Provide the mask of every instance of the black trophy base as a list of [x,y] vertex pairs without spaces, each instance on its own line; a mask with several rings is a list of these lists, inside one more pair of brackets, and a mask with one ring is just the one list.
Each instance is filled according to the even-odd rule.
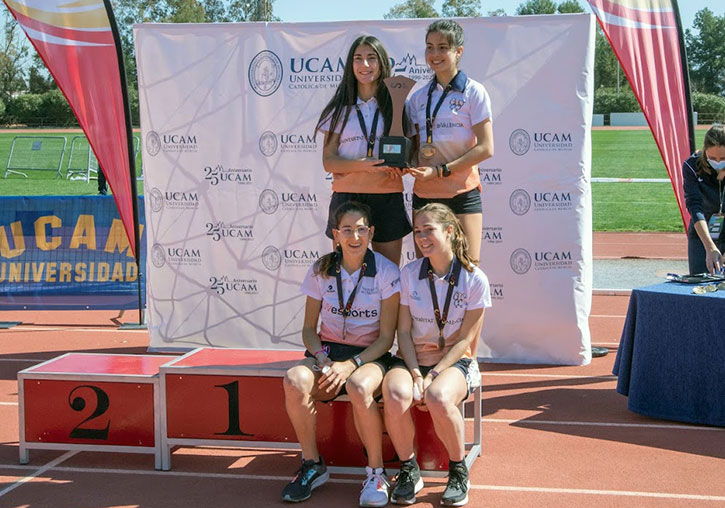
[[403,136],[384,136],[380,138],[379,149],[379,158],[384,160],[386,165],[391,167],[404,168],[409,167],[410,156],[412,149],[412,144],[411,140]]

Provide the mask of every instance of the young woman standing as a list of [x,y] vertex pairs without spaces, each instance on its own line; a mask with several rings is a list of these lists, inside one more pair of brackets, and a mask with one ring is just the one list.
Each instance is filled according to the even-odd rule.
[[302,337],[306,350],[303,362],[287,371],[284,381],[286,407],[302,450],[302,465],[296,476],[283,490],[282,499],[289,502],[304,501],[311,496],[312,490],[326,482],[329,476],[316,444],[316,400],[325,401],[332,400],[345,388],[352,404],[356,427],[368,457],[367,474],[360,497],[360,506],[383,506],[388,503],[388,481],[383,468],[382,447],[382,419],[375,400],[390,362],[389,350],[394,338],[399,302],[399,271],[397,265],[381,255],[368,249],[375,231],[370,222],[370,208],[354,201],[341,205],[334,215],[333,237],[338,247],[333,252],[322,257],[311,267],[301,287],[303,293],[307,295]]
[[322,111],[315,132],[320,131],[325,134],[322,161],[325,170],[333,175],[333,191],[328,218],[327,236],[332,239],[333,213],[343,203],[353,200],[367,204],[372,210],[371,224],[376,228],[376,238],[372,245],[374,250],[397,264],[400,260],[403,237],[412,230],[404,205],[402,175],[399,169],[380,166],[385,162],[377,158],[380,137],[389,131],[392,118],[391,98],[382,80],[390,76],[390,61],[384,48],[378,39],[372,36],[360,36],[353,43],[348,53],[342,80],[331,100]]
[[383,382],[384,409],[386,429],[401,461],[401,470],[391,497],[392,503],[413,504],[423,484],[414,453],[415,429],[411,414],[413,405],[424,403],[431,415],[436,433],[449,454],[449,478],[440,503],[449,506],[461,506],[467,503],[469,484],[467,468],[465,464],[464,421],[457,407],[481,381],[477,361],[472,351],[472,346],[482,326],[485,307],[491,307],[490,289],[487,277],[475,264],[469,255],[461,224],[451,210],[443,204],[433,203],[414,211],[414,236],[417,247],[424,257],[405,266],[401,272],[400,311],[398,321],[398,355]]
[[492,156],[494,151],[490,99],[483,85],[469,78],[458,67],[463,51],[464,34],[459,24],[451,20],[438,20],[428,27],[426,38],[426,62],[436,75],[430,84],[416,91],[407,102],[407,113],[412,122],[410,133],[417,148],[418,167],[407,170],[415,179],[413,191],[413,208],[417,209],[430,202],[443,203],[452,209],[461,223],[467,239],[471,259],[478,265],[481,243],[482,219],[481,191],[478,164]]

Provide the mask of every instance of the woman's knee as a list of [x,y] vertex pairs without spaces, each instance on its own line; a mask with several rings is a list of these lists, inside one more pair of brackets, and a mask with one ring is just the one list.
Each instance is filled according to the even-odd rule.
[[314,375],[306,366],[299,365],[289,369],[285,375],[283,383],[284,389],[287,396],[294,395],[298,395],[299,396],[311,393],[314,382]]
[[351,376],[346,383],[346,390],[351,402],[353,405],[362,404],[368,404],[373,401],[374,394],[379,385],[379,383],[367,377]]
[[456,405],[452,391],[445,386],[432,384],[428,388],[425,393],[425,402],[430,412],[443,412],[448,410]]

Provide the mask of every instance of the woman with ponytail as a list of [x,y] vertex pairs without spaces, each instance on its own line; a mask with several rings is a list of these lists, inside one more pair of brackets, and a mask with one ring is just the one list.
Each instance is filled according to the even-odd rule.
[[414,240],[423,257],[405,266],[401,272],[401,291],[397,333],[398,337],[398,355],[383,382],[384,412],[387,431],[401,461],[401,470],[391,497],[392,503],[412,504],[423,485],[414,450],[415,429],[411,414],[412,406],[425,406],[431,415],[436,432],[449,454],[449,478],[440,503],[449,506],[462,506],[468,502],[468,471],[465,464],[464,421],[457,407],[481,381],[477,361],[473,353],[482,324],[485,308],[491,306],[490,290],[487,277],[476,265],[468,252],[467,240],[460,222],[451,209],[440,203],[430,203],[414,211]]
[[397,265],[380,254],[368,249],[376,229],[370,224],[371,212],[369,206],[351,200],[339,207],[334,214],[333,236],[336,250],[320,258],[309,270],[300,289],[307,296],[302,334],[306,358],[298,365],[287,371],[284,381],[286,407],[302,450],[302,466],[293,480],[283,489],[283,501],[296,502],[307,500],[314,489],[327,481],[329,475],[316,443],[316,414],[315,401],[330,401],[346,390],[352,405],[356,427],[367,454],[368,461],[367,474],[360,497],[360,506],[385,506],[388,502],[388,481],[383,467],[382,450],[382,420],[375,398],[380,395],[382,381],[391,360],[389,351],[394,338],[398,311],[400,274]]

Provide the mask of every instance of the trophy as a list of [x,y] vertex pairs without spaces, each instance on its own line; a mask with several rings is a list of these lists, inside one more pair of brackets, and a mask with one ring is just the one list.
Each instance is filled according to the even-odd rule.
[[381,137],[379,147],[379,158],[384,160],[386,165],[391,167],[404,168],[409,166],[409,161],[412,148],[412,141],[404,135],[403,120],[403,113],[406,99],[410,91],[415,85],[415,80],[401,76],[384,78],[384,82],[389,91],[391,98],[393,115],[389,135]]

